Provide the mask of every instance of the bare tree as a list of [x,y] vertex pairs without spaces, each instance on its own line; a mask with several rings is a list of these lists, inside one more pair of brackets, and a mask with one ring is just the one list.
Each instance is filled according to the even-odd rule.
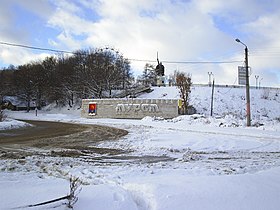
[[31,77],[32,87],[34,95],[34,99],[36,99],[36,107],[40,109],[43,104],[43,98],[45,98],[46,94],[47,86],[48,82],[47,73],[44,69],[42,63],[43,62],[32,62],[29,67],[31,72]]
[[144,67],[144,68],[141,78],[143,86],[144,85],[154,85],[152,86],[156,85],[156,81],[157,75],[156,70],[154,65],[147,63],[146,63]]
[[31,64],[27,64],[25,65],[19,66],[17,71],[15,73],[15,83],[17,90],[17,96],[22,99],[26,102],[27,112],[31,111],[30,110],[32,98],[34,97],[34,93],[35,93],[34,89],[33,80],[34,78],[32,74],[33,73],[32,71]]
[[0,104],[1,104],[5,95],[13,95],[16,89],[15,87],[14,78],[14,73],[16,70],[16,68],[12,65],[10,65],[10,66],[1,70],[0,71]]
[[182,106],[182,114],[187,114],[188,112],[189,102],[189,98],[191,91],[191,87],[192,83],[191,81],[191,77],[190,75],[183,72],[181,72],[175,71],[176,79],[176,84],[179,89],[181,98],[183,103]]

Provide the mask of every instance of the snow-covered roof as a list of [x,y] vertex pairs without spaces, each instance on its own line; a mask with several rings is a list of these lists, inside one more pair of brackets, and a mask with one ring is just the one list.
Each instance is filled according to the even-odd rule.
[[[15,96],[4,96],[3,99],[3,101],[9,102],[13,105],[17,107],[27,107],[27,102],[20,98],[21,97]],[[31,102],[30,105],[30,107],[34,107],[35,105],[35,103]]]

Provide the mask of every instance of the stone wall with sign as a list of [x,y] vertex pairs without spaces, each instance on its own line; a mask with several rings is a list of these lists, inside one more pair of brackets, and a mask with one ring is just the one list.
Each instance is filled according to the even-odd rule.
[[174,99],[83,99],[82,104],[81,116],[87,118],[120,118],[137,119],[141,119],[147,116],[156,117],[162,117],[168,119],[173,118],[178,116],[178,101],[180,100]]

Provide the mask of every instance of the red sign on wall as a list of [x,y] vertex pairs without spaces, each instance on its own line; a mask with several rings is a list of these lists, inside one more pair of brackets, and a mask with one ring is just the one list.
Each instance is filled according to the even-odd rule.
[[89,115],[96,115],[97,111],[97,104],[95,103],[89,103]]

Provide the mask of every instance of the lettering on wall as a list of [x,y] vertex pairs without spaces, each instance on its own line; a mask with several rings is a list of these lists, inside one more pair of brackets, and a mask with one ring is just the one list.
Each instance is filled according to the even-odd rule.
[[122,114],[132,112],[138,112],[142,111],[143,112],[147,112],[154,113],[159,112],[159,109],[157,104],[117,104],[116,109],[116,113],[118,114]]

